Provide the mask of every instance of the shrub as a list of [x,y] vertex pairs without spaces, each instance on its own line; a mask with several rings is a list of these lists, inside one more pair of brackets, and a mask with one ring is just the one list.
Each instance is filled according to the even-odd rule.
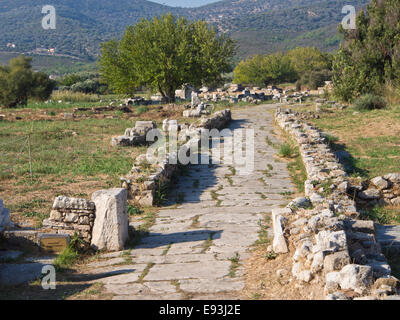
[[129,203],[127,206],[127,211],[128,215],[135,215],[140,214],[144,211],[141,211],[138,207],[130,205]]
[[329,134],[325,134],[325,138],[327,143],[332,147],[333,145],[339,141],[339,138],[335,136]]
[[51,94],[56,85],[55,81],[49,79],[47,74],[40,72],[36,72],[32,70],[31,62],[31,58],[19,56],[17,58],[11,59],[8,66],[0,66],[0,106],[8,107],[25,106],[30,98],[31,99],[42,101],[46,100]]
[[286,143],[281,145],[279,151],[279,155],[282,157],[289,158],[293,157],[294,153],[295,153],[294,148],[288,143]]
[[319,87],[321,87],[325,85],[325,81],[331,80],[332,74],[333,73],[329,70],[312,70],[304,73],[301,77],[299,81],[301,85],[313,90],[315,90]]
[[357,110],[362,111],[367,110],[382,109],[386,108],[386,104],[385,100],[381,97],[377,95],[373,94],[365,94],[357,99],[354,103],[354,108]]
[[148,107],[144,106],[140,106],[136,111],[137,115],[140,115],[147,112],[149,109]]
[[71,265],[75,263],[79,256],[78,252],[71,246],[69,246],[61,253],[60,253],[54,261],[54,265],[56,269],[60,271],[64,269],[68,269]]

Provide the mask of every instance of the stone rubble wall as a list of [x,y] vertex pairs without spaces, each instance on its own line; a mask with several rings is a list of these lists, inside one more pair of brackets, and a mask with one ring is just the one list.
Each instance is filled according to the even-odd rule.
[[7,228],[11,226],[10,215],[10,210],[4,207],[4,204],[2,199],[0,199],[0,233],[7,229]]
[[397,279],[391,276],[391,270],[375,237],[375,226],[373,221],[358,220],[359,214],[356,208],[356,203],[348,194],[350,183],[344,169],[330,149],[322,132],[302,120],[300,115],[290,110],[283,111],[278,109],[275,116],[277,124],[292,136],[297,142],[307,172],[308,178],[305,183],[305,192],[306,198],[298,198],[292,201],[286,208],[274,209],[272,215],[274,237],[272,248],[276,253],[285,253],[294,252],[293,259],[292,275],[298,280],[306,283],[317,282],[323,284],[325,297],[330,300],[343,299],[383,299],[398,293],[399,283]]
[[[188,153],[193,148],[198,149],[201,145],[201,138],[205,129],[209,130],[214,129],[223,129],[231,120],[231,111],[228,109],[214,113],[210,118],[201,119],[199,124],[191,126],[181,131],[180,138],[183,138],[182,145],[179,146],[179,151],[175,151],[168,153],[163,161],[151,165],[150,173],[148,173],[149,169],[143,169],[143,163],[146,162],[146,155],[144,154],[137,157],[133,166],[129,174],[121,178],[122,183],[122,187],[128,190],[129,197],[142,206],[152,206],[156,204],[156,193],[173,179],[178,173],[179,169],[178,152]],[[172,122],[173,128],[180,127],[176,121],[172,120],[164,121],[164,129],[168,129]]]
[[83,239],[86,245],[90,245],[92,238],[92,231],[95,219],[95,214],[96,210],[94,202],[83,199],[73,198],[62,196],[60,196],[55,199],[49,219],[45,219],[43,222],[43,227],[53,230],[60,234],[67,234],[73,237],[76,232],[80,238]]
[[211,117],[202,119],[200,120],[200,124],[197,126],[200,128],[209,129],[207,130],[216,129],[221,129],[225,127],[229,124],[232,119],[231,113],[230,109],[224,109],[226,110],[219,111],[215,113]]
[[387,205],[400,206],[400,173],[391,173],[386,175],[376,177],[368,181],[362,182],[360,184],[351,186],[351,190],[355,197],[357,204],[364,206]]
[[134,128],[127,128],[123,136],[113,137],[111,141],[111,146],[131,146],[142,145],[146,143],[146,136],[149,131],[156,128],[156,124],[152,121],[137,121]]

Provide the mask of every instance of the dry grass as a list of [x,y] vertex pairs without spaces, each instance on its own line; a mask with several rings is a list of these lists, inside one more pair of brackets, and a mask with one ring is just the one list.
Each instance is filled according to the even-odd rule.
[[[245,266],[246,278],[246,285],[243,291],[243,295],[244,299],[257,300],[319,300],[323,299],[323,286],[322,281],[314,280],[309,284],[302,283],[295,280],[291,277],[292,257],[292,253],[282,255],[278,255],[275,259],[267,259],[265,249],[259,248],[253,252],[251,257],[247,262]],[[279,276],[276,272],[281,269],[283,276]]]

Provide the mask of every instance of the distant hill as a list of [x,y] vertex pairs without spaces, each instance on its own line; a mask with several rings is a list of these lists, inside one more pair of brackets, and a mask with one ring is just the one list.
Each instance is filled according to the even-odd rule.
[[[30,52],[38,48],[56,48],[56,53],[84,57],[96,57],[99,52],[99,44],[104,41],[121,36],[126,26],[134,24],[142,18],[151,18],[155,15],[170,12],[176,15],[184,15],[191,19],[203,19],[216,26],[219,32],[229,34],[240,43],[239,57],[258,53],[289,49],[298,45],[314,45],[328,51],[337,48],[339,39],[336,33],[337,26],[343,17],[341,10],[346,1],[334,0],[225,0],[197,8],[174,8],[143,0],[52,0],[51,4],[57,9],[57,30],[43,30],[41,26],[42,15],[41,11],[42,5],[36,0],[0,0],[0,51]],[[351,4],[361,7],[370,1],[362,0],[353,0]],[[6,48],[7,43],[15,44],[15,48]]]

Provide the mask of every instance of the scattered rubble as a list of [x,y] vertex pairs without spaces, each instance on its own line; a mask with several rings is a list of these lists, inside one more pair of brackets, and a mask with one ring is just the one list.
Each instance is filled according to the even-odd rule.
[[137,121],[134,128],[127,128],[123,136],[113,137],[111,141],[111,146],[132,146],[141,145],[146,143],[146,136],[149,131],[157,128],[155,122],[151,121]]

